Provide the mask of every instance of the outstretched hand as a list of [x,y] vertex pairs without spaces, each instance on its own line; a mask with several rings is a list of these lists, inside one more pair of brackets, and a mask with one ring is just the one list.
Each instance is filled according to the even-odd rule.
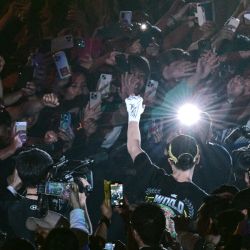
[[121,79],[120,97],[124,100],[131,95],[135,95],[135,90],[139,81],[138,82],[138,78],[133,74],[129,74],[127,71],[125,74],[122,74]]
[[134,121],[139,122],[141,114],[144,112],[145,105],[144,107],[143,103],[143,98],[139,96],[135,96],[131,95],[129,97],[125,99],[125,101],[129,118],[129,121]]

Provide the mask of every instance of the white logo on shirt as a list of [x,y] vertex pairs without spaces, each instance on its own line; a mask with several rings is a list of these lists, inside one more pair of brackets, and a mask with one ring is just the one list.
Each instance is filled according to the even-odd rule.
[[38,209],[37,205],[32,205],[31,204],[30,209],[34,211],[37,210],[38,210]]

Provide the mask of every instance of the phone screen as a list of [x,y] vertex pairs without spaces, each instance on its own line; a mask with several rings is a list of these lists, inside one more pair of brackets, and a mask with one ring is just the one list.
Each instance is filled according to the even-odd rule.
[[59,128],[65,131],[66,131],[70,128],[71,124],[71,115],[68,111],[67,113],[61,114],[60,124]]
[[26,121],[22,122],[24,121],[20,122],[16,122],[15,125],[15,131],[19,136],[23,144],[24,143],[25,143],[27,139],[27,123]]
[[69,194],[69,189],[70,187],[68,183],[52,182],[47,182],[45,188],[45,194],[48,195],[63,197],[63,196],[67,195],[68,192]]
[[119,183],[111,183],[110,186],[110,194],[111,202],[111,206],[115,207],[119,207],[123,206],[124,202],[123,191],[123,184]]

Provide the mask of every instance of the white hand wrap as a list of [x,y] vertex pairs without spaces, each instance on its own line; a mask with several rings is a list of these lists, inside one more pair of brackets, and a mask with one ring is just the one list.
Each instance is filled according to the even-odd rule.
[[144,110],[143,102],[143,98],[139,96],[129,96],[129,97],[125,99],[125,101],[127,109],[129,119],[129,123],[130,121],[134,121],[138,122],[140,121],[140,117]]

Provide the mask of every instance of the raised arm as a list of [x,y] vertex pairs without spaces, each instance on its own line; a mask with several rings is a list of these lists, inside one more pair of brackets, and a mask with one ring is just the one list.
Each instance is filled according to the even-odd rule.
[[140,117],[144,110],[143,103],[143,99],[139,96],[130,95],[126,100],[125,99],[128,115],[128,122],[127,141],[127,145],[128,151],[133,161],[135,160],[136,156],[143,152],[141,148],[141,136],[139,126]]

